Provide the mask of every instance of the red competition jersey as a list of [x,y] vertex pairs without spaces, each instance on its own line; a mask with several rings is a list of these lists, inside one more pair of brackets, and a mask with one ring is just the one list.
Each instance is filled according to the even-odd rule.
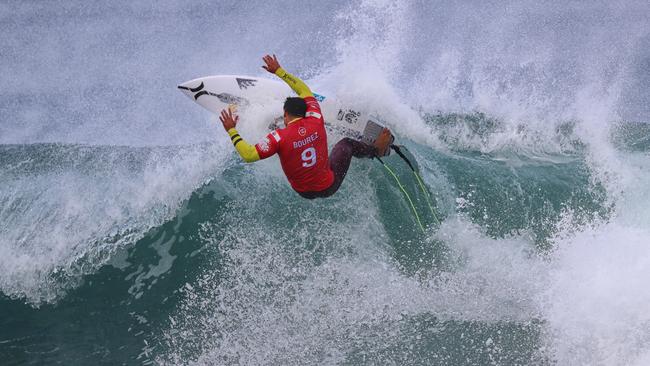
[[292,122],[286,128],[274,130],[255,146],[260,158],[264,159],[278,153],[282,168],[293,189],[299,192],[321,191],[330,187],[334,180],[334,175],[329,166],[327,138],[324,123],[319,104],[314,96],[304,98],[307,105],[307,109],[305,118]]

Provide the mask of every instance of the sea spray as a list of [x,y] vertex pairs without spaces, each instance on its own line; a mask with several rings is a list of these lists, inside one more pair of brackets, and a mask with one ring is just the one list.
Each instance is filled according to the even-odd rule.
[[[367,0],[318,3],[225,1],[218,4],[178,4],[172,1],[102,4],[2,4],[2,61],[11,71],[0,76],[3,87],[0,108],[1,229],[0,314],[0,353],[14,363],[235,363],[416,364],[551,364],[645,365],[649,357],[647,296],[641,279],[647,278],[648,176],[647,114],[648,4],[644,1],[575,3],[541,2],[392,2]],[[355,160],[340,192],[329,200],[301,201],[287,184],[275,158],[245,166],[238,159],[218,122],[174,90],[179,81],[220,73],[263,75],[258,58],[266,52],[275,52],[285,66],[317,89],[380,114],[416,159],[443,222],[419,233],[400,193],[373,160]],[[269,106],[267,110],[241,115],[241,131],[251,142],[264,135],[269,119],[281,113],[281,106]],[[390,160],[397,173],[412,174],[396,160]]]

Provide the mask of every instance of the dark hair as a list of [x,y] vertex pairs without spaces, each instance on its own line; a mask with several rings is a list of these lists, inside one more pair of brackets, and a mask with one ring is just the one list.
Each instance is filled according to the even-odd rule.
[[306,103],[303,98],[295,97],[288,97],[284,104],[284,111],[291,115],[299,117],[304,117],[306,112],[307,107]]

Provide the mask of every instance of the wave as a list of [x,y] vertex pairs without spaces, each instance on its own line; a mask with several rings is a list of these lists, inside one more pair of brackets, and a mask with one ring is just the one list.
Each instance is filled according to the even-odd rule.
[[178,207],[194,189],[202,184],[217,167],[219,160],[213,158],[214,147],[191,146],[180,148],[133,148],[109,146],[99,147],[79,145],[45,144],[26,145],[0,145],[1,160],[0,217],[3,222],[1,243],[3,276],[0,280],[0,287],[7,296],[25,298],[34,304],[55,301],[63,295],[66,289],[77,286],[82,276],[96,271],[108,260],[117,248],[133,244],[151,228],[158,226],[175,215]]
[[[647,133],[647,3],[634,1],[618,8],[606,2],[585,4],[440,2],[361,0],[322,4],[264,3],[179,6],[173,2],[120,4],[98,10],[73,4],[43,8],[46,22],[35,18],[33,5],[23,4],[1,28],[18,37],[5,37],[2,57],[14,72],[0,76],[10,87],[2,91],[0,141],[0,313],[20,315],[3,321],[8,335],[0,344],[17,362],[62,363],[74,355],[89,362],[186,364],[305,363],[344,364],[646,364],[649,356],[647,293],[650,166]],[[173,88],[179,80],[222,72],[250,74],[264,48],[278,48],[280,59],[318,91],[354,106],[374,111],[388,123],[419,168],[426,192],[398,156],[385,159],[413,200],[412,208],[390,174],[374,160],[355,160],[340,192],[329,200],[307,201],[296,198],[274,160],[245,165],[238,161],[227,138],[203,114]],[[242,114],[241,134],[251,139],[263,135],[274,105]],[[293,27],[277,29],[289,14]],[[175,32],[159,32],[176,23]],[[97,332],[98,323],[111,332]]]

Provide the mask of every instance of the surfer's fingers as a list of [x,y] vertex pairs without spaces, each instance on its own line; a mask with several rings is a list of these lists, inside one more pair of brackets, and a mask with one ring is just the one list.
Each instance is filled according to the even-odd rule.
[[271,65],[269,64],[278,63],[277,58],[275,54],[272,55],[274,56],[268,55],[267,54],[264,58],[264,60],[267,64]]

